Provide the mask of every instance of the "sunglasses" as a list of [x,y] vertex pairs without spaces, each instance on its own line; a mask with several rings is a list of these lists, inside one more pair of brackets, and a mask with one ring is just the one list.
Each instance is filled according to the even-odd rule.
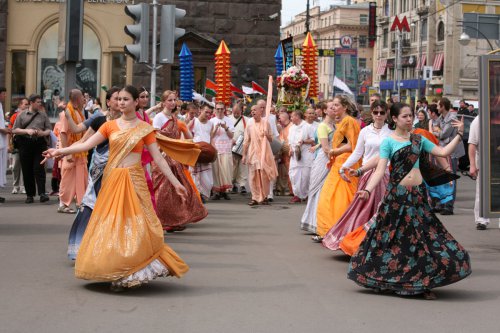
[[382,115],[382,116],[386,114],[386,111],[372,111],[372,114],[375,115]]
[[214,110],[224,110],[224,108],[217,108]]

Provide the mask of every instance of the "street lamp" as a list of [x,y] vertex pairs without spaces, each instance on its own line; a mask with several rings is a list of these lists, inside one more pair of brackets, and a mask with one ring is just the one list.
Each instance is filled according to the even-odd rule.
[[[459,38],[459,43],[463,46],[467,46],[470,42],[471,39],[469,35],[464,31],[463,31]],[[476,31],[488,42],[489,46],[491,48],[491,52],[495,50],[489,39],[478,29],[471,26],[467,26],[467,29],[471,29]]]

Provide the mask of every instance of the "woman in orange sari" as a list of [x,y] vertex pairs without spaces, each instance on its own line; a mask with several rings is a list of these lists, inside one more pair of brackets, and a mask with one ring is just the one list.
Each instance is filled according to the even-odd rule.
[[[336,128],[332,142],[332,148],[329,153],[331,168],[322,188],[320,194],[317,211],[317,235],[312,237],[315,242],[321,242],[326,233],[333,227],[343,214],[350,204],[353,199],[357,189],[358,179],[352,176],[350,183],[342,179],[339,173],[344,162],[348,159],[357,143],[360,127],[356,119],[350,116],[350,111],[354,106],[346,96],[336,96],[333,100],[327,103],[332,103],[334,116],[337,123]],[[359,160],[352,168],[358,168],[360,164]]]
[[111,281],[113,291],[129,287],[135,287],[161,276],[173,275],[179,278],[188,270],[188,266],[168,245],[164,244],[162,227],[153,209],[141,162],[141,155],[144,145],[147,146],[155,162],[173,185],[174,189],[179,196],[186,198],[186,190],[173,175],[168,165],[161,155],[158,145],[173,158],[187,164],[194,165],[200,150],[193,144],[175,141],[155,134],[153,127],[138,119],[135,112],[138,99],[138,90],[132,86],[128,86],[119,92],[119,105],[122,116],[118,119],[105,123],[86,143],[77,143],[64,149],[50,149],[43,153],[46,158],[62,156],[88,150],[108,139],[110,146],[109,159],[103,175],[103,183],[88,225],[82,240],[75,266],[75,274],[77,278],[101,281]]

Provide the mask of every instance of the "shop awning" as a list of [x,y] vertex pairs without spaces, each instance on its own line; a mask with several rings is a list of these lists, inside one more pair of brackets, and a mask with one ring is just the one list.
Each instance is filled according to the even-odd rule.
[[435,56],[433,66],[433,71],[439,71],[442,69],[444,58],[444,53],[437,53]]
[[381,59],[378,64],[377,75],[385,75],[387,64],[387,59]]
[[[417,79],[411,79],[409,80],[403,80],[399,81],[401,84],[401,89],[418,89],[419,87],[419,80]],[[393,90],[394,86],[394,81],[380,81],[379,84],[380,90]],[[420,80],[420,87],[421,89],[425,87],[426,85],[426,81],[424,80]],[[397,90],[397,86],[396,84],[396,88]]]
[[426,54],[422,54],[420,58],[417,60],[417,64],[416,69],[419,71],[424,69],[422,68],[426,65],[426,61],[427,59]]

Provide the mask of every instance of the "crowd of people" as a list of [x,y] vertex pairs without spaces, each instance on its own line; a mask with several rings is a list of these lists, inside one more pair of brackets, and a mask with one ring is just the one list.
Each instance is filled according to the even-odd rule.
[[[304,204],[305,210],[299,222],[300,228],[312,234],[312,240],[331,250],[340,250],[352,257],[348,277],[364,287],[406,295],[422,294],[428,299],[436,298],[431,289],[463,279],[471,273],[468,253],[446,230],[435,214],[450,215],[454,213],[458,159],[464,155],[464,123],[458,119],[447,98],[442,98],[435,104],[421,103],[416,110],[403,103],[384,103],[378,94],[370,96],[370,112],[365,112],[347,96],[341,95],[308,107],[305,112],[269,104],[262,98],[248,106],[240,100],[229,106],[219,102],[201,105],[180,102],[175,91],[164,91],[158,104],[150,108],[148,89],[127,86],[123,88],[111,87],[106,93],[106,110],[88,108],[88,98],[78,89],[70,90],[68,103],[59,103],[59,120],[53,128],[43,108],[42,97],[35,94],[21,101],[9,128],[0,122],[0,139],[11,137],[15,165],[13,193],[21,193],[21,172],[28,203],[33,203],[38,190],[41,203],[50,200],[45,188],[45,162],[52,160],[52,193],[59,197],[58,213],[77,213],[70,232],[68,254],[75,262],[76,277],[111,282],[114,290],[138,286],[161,276],[182,276],[189,268],[163,240],[163,232],[179,232],[207,216],[206,202],[210,200],[231,200],[230,193],[250,194],[249,206],[271,205],[277,195],[290,197],[289,204]],[[471,175],[477,177],[478,122],[472,124],[470,136]],[[7,154],[0,141],[0,186],[4,185]],[[475,208],[477,229],[484,230],[489,222]]]

